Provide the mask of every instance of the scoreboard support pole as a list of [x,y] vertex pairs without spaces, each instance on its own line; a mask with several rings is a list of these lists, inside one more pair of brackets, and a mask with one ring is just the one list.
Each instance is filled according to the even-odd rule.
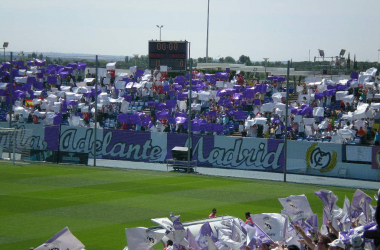
[[187,172],[189,172],[191,159],[191,150],[192,146],[191,137],[191,122],[192,110],[191,106],[192,102],[192,59],[190,58],[189,66],[190,72],[189,90],[188,107],[189,111],[188,122],[188,158],[188,165]]

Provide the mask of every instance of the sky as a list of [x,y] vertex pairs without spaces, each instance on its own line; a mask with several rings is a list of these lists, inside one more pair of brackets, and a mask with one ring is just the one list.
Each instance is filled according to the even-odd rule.
[[[162,25],[162,41],[175,41],[186,40],[191,43],[191,58],[206,57],[207,12],[208,0],[63,0],[14,0],[4,2],[0,10],[1,22],[0,42],[10,42],[7,51],[19,52],[23,51],[75,53],[106,55],[148,55],[148,40],[159,40],[159,29],[155,25]],[[311,59],[318,55],[318,49],[323,49],[326,57],[337,56],[341,49],[346,49],[346,56],[350,51],[352,60],[354,53],[359,61],[378,61],[380,45],[380,0],[232,0],[210,0],[209,33],[209,57],[217,58],[231,56],[237,59],[242,55],[249,56],[252,61],[262,61],[265,56],[270,61],[305,61]]]

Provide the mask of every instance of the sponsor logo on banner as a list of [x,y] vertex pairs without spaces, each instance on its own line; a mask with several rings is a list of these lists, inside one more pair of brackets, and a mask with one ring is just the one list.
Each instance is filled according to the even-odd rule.
[[321,173],[330,171],[336,166],[337,162],[337,152],[333,150],[332,152],[328,152],[322,151],[320,147],[318,147],[318,143],[312,143],[312,144],[307,150],[305,159],[307,167],[321,172]]

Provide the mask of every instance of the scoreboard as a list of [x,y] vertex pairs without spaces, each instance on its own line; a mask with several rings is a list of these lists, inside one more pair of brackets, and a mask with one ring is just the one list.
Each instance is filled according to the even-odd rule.
[[149,41],[149,69],[153,70],[157,68],[158,70],[162,66],[167,66],[169,71],[175,70],[180,71],[186,71],[187,53],[187,41]]

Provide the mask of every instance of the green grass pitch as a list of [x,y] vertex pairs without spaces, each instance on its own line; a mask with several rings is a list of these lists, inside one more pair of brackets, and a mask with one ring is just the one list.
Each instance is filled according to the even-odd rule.
[[[168,217],[171,212],[182,215],[181,221],[187,221],[205,218],[210,214],[212,208],[217,208],[219,215],[229,215],[244,218],[244,213],[248,211],[252,213],[280,213],[282,207],[277,199],[293,195],[306,194],[314,213],[318,214],[320,222],[322,217],[322,203],[312,192],[323,189],[333,190],[339,197],[338,206],[342,207],[345,194],[351,200],[355,189],[256,180],[246,179],[214,177],[167,172],[128,170],[83,166],[75,166],[37,163],[12,166],[10,163],[0,162],[0,250],[20,250],[38,246],[62,229],[67,226],[77,238],[83,242],[87,250],[121,250],[126,244],[125,228],[142,226],[147,227],[156,225],[149,219],[160,217]],[[375,190],[362,190],[373,197]],[[154,249],[163,249],[161,244]]]

